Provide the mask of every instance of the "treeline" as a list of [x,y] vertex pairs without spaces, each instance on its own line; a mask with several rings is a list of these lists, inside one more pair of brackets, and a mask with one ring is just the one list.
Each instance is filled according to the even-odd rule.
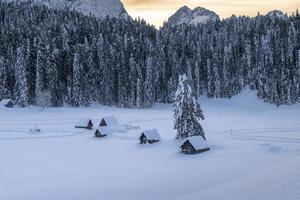
[[229,98],[238,94],[243,88],[248,87],[257,91],[258,96],[265,101],[278,105],[289,104],[293,104],[300,101],[300,18],[298,10],[294,16],[279,15],[278,10],[275,16],[271,14],[264,16],[259,15],[254,18],[233,16],[225,20],[204,25],[193,26],[191,25],[183,25],[175,27],[165,27],[158,34],[164,50],[164,62],[161,67],[166,69],[166,80],[170,82],[165,82],[164,86],[168,86],[172,88],[168,93],[170,97],[168,101],[173,99],[173,88],[176,87],[178,74],[182,71],[186,72],[190,78],[194,81],[194,85],[197,95],[205,94],[209,97],[216,98]]
[[154,92],[148,83],[153,83],[152,76],[153,64],[150,58],[154,53],[156,37],[156,30],[142,21],[138,21],[109,19],[100,21],[93,17],[87,17],[77,12],[62,10],[53,10],[43,6],[33,6],[29,3],[14,4],[0,3],[0,92],[0,98],[13,98],[18,105],[25,106],[32,104],[42,104],[46,102],[51,106],[61,106],[65,104],[76,106],[87,106],[93,101],[97,101],[103,104],[125,107],[152,105]]
[[33,6],[29,3],[4,3],[0,2],[0,98],[13,98],[17,104],[23,106],[34,105],[61,106],[68,104],[75,106],[88,106],[91,102],[96,101],[102,104],[124,107],[150,107],[156,102],[172,102],[178,83],[179,74],[186,73],[193,83],[197,96],[202,95],[219,98],[228,98],[237,94],[246,86],[258,91],[259,97],[266,101],[277,105],[288,104],[293,104],[299,101],[300,91],[300,63],[300,18],[297,12],[295,16],[284,17],[258,16],[254,18],[238,17],[232,17],[226,20],[197,26],[183,25],[175,27],[166,26],[159,31],[140,20],[135,21],[131,20],[106,19],[101,21],[92,16],[84,16],[77,12],[65,10],[53,10],[43,6]]

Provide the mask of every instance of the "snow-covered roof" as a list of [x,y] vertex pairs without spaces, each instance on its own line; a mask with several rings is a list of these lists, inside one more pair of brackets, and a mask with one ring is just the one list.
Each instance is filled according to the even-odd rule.
[[4,100],[0,101],[0,105],[3,106],[7,105],[11,100],[12,103],[12,100],[10,99],[2,99]]
[[105,126],[101,126],[103,127],[98,127],[97,130],[103,135],[108,135],[112,134],[112,131],[109,127]]
[[92,119],[80,119],[76,124],[76,126],[81,127],[86,127],[89,123],[91,120]]
[[209,148],[208,144],[207,143],[203,138],[204,137],[198,136],[193,136],[191,137],[190,137],[184,140],[184,143],[183,141],[182,145],[187,141],[189,141],[192,146],[197,150],[199,150]]
[[111,116],[107,116],[102,118],[105,120],[106,124],[112,131],[119,132],[126,132],[126,128],[120,125],[120,124],[116,118],[117,117]]
[[145,130],[141,133],[144,134],[147,138],[149,140],[158,140],[162,139],[160,137],[159,131],[158,133],[157,129],[154,129],[150,130]]
[[108,127],[109,126],[114,126],[119,125],[119,123],[117,119],[113,116],[105,116],[107,117],[103,117],[103,118],[105,121]]

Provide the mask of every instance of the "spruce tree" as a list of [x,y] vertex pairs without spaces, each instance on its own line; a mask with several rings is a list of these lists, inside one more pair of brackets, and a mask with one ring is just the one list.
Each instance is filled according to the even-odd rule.
[[174,127],[177,131],[176,139],[183,139],[189,137],[198,135],[204,137],[202,138],[206,140],[204,131],[200,123],[201,120],[204,120],[204,118],[200,105],[197,100],[190,82],[185,74],[179,76],[179,81],[177,90],[175,96],[175,102],[173,106],[174,116],[174,122],[175,126]]
[[[72,95],[76,96],[73,91],[78,87],[81,105],[88,105],[91,101],[96,100],[102,104],[126,107],[148,107],[153,105],[155,101],[166,103],[173,102],[180,72],[184,71],[194,86],[196,95],[205,94],[210,97],[217,98],[229,98],[239,93],[243,87],[250,86],[251,90],[256,90],[259,97],[264,101],[278,105],[293,104],[300,100],[300,19],[298,10],[293,16],[280,18],[275,16],[267,16],[259,15],[253,18],[233,16],[224,20],[210,23],[204,26],[200,24],[191,26],[187,24],[171,27],[166,26],[159,30],[149,26],[143,21],[108,19],[102,21],[90,16],[84,16],[74,11],[62,9],[54,10],[43,6],[35,5],[35,9],[29,4],[22,2],[6,4],[0,0],[0,18],[1,28],[0,56],[4,62],[0,74],[0,92],[3,98],[14,98],[20,96],[20,90],[14,85],[21,82],[17,76],[16,63],[17,57],[15,53],[18,47],[22,47],[22,51],[28,91],[28,103],[34,103],[36,98],[40,98],[39,91],[51,96],[51,106],[61,106],[65,103],[74,104]],[[77,55],[77,61],[72,62]],[[72,66],[77,62],[77,68]]]
[[4,67],[4,61],[3,57],[0,57],[0,99],[1,101],[4,97],[5,99],[4,90],[5,92],[4,79],[4,74],[5,76],[4,72],[5,74]]
[[146,68],[146,77],[144,87],[144,105],[142,106],[146,107],[150,107],[153,106],[155,99],[154,95],[153,80],[153,75],[152,68],[153,66],[152,59],[150,58],[147,59]]
[[15,99],[15,103],[23,107],[29,106],[28,105],[28,88],[26,74],[26,65],[23,48],[17,48],[16,56],[15,69],[15,80],[16,80],[14,88]]
[[73,69],[73,81],[72,86],[73,84],[72,91],[72,100],[73,106],[83,106],[83,96],[82,91],[80,85],[81,87],[80,80],[81,82],[80,77],[82,72],[82,68],[83,68],[81,63],[79,59],[79,54],[77,53],[74,54]]

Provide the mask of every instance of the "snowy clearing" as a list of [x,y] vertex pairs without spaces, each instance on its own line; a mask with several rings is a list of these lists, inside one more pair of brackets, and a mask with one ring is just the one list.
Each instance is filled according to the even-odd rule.
[[[210,100],[202,98],[201,103],[206,119],[203,124],[212,151],[196,155],[184,155],[179,152],[179,142],[174,140],[175,134],[172,119],[172,106],[159,104],[151,109],[124,109],[95,105],[90,108],[53,108],[42,111],[37,108],[0,108],[0,200],[11,200],[27,199],[34,200],[81,200],[85,199],[92,200],[104,199],[109,200],[123,199],[136,200],[165,200],[228,199],[232,200],[249,199],[276,200],[282,199],[295,200],[300,198],[300,123],[300,105],[277,107],[258,101],[254,95],[246,91],[230,100]],[[92,118],[94,125],[98,125],[103,116],[115,115],[122,125],[141,128],[130,130],[126,133],[115,133],[104,138],[94,138],[95,127],[91,130],[77,129],[73,127],[80,118]],[[162,138],[161,142],[151,145],[143,145],[139,144],[138,138],[142,130],[157,128]],[[41,132],[30,134],[29,129],[40,128]]]

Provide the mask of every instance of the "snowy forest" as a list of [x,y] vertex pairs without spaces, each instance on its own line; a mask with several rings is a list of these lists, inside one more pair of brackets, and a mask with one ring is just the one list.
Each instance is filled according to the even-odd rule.
[[205,25],[181,25],[173,27],[166,25],[159,30],[142,20],[122,19],[111,19],[99,20],[92,16],[85,16],[77,12],[63,9],[59,10],[53,10],[43,6],[33,6],[28,3],[4,3],[0,1],[0,99],[11,98],[20,106],[37,105],[45,104],[55,107],[62,106],[66,104],[83,107],[88,106],[94,101],[107,105],[114,105],[120,107],[151,107],[156,102],[169,103],[173,102],[178,83],[179,74],[185,73],[193,85],[195,96],[206,95],[211,98],[229,98],[240,93],[243,88],[247,87],[257,91],[258,97],[264,101],[277,105],[290,105],[300,101],[300,17],[297,10],[294,15],[288,17],[280,16],[268,16],[258,15],[254,18],[233,16],[227,19],[209,23]]

